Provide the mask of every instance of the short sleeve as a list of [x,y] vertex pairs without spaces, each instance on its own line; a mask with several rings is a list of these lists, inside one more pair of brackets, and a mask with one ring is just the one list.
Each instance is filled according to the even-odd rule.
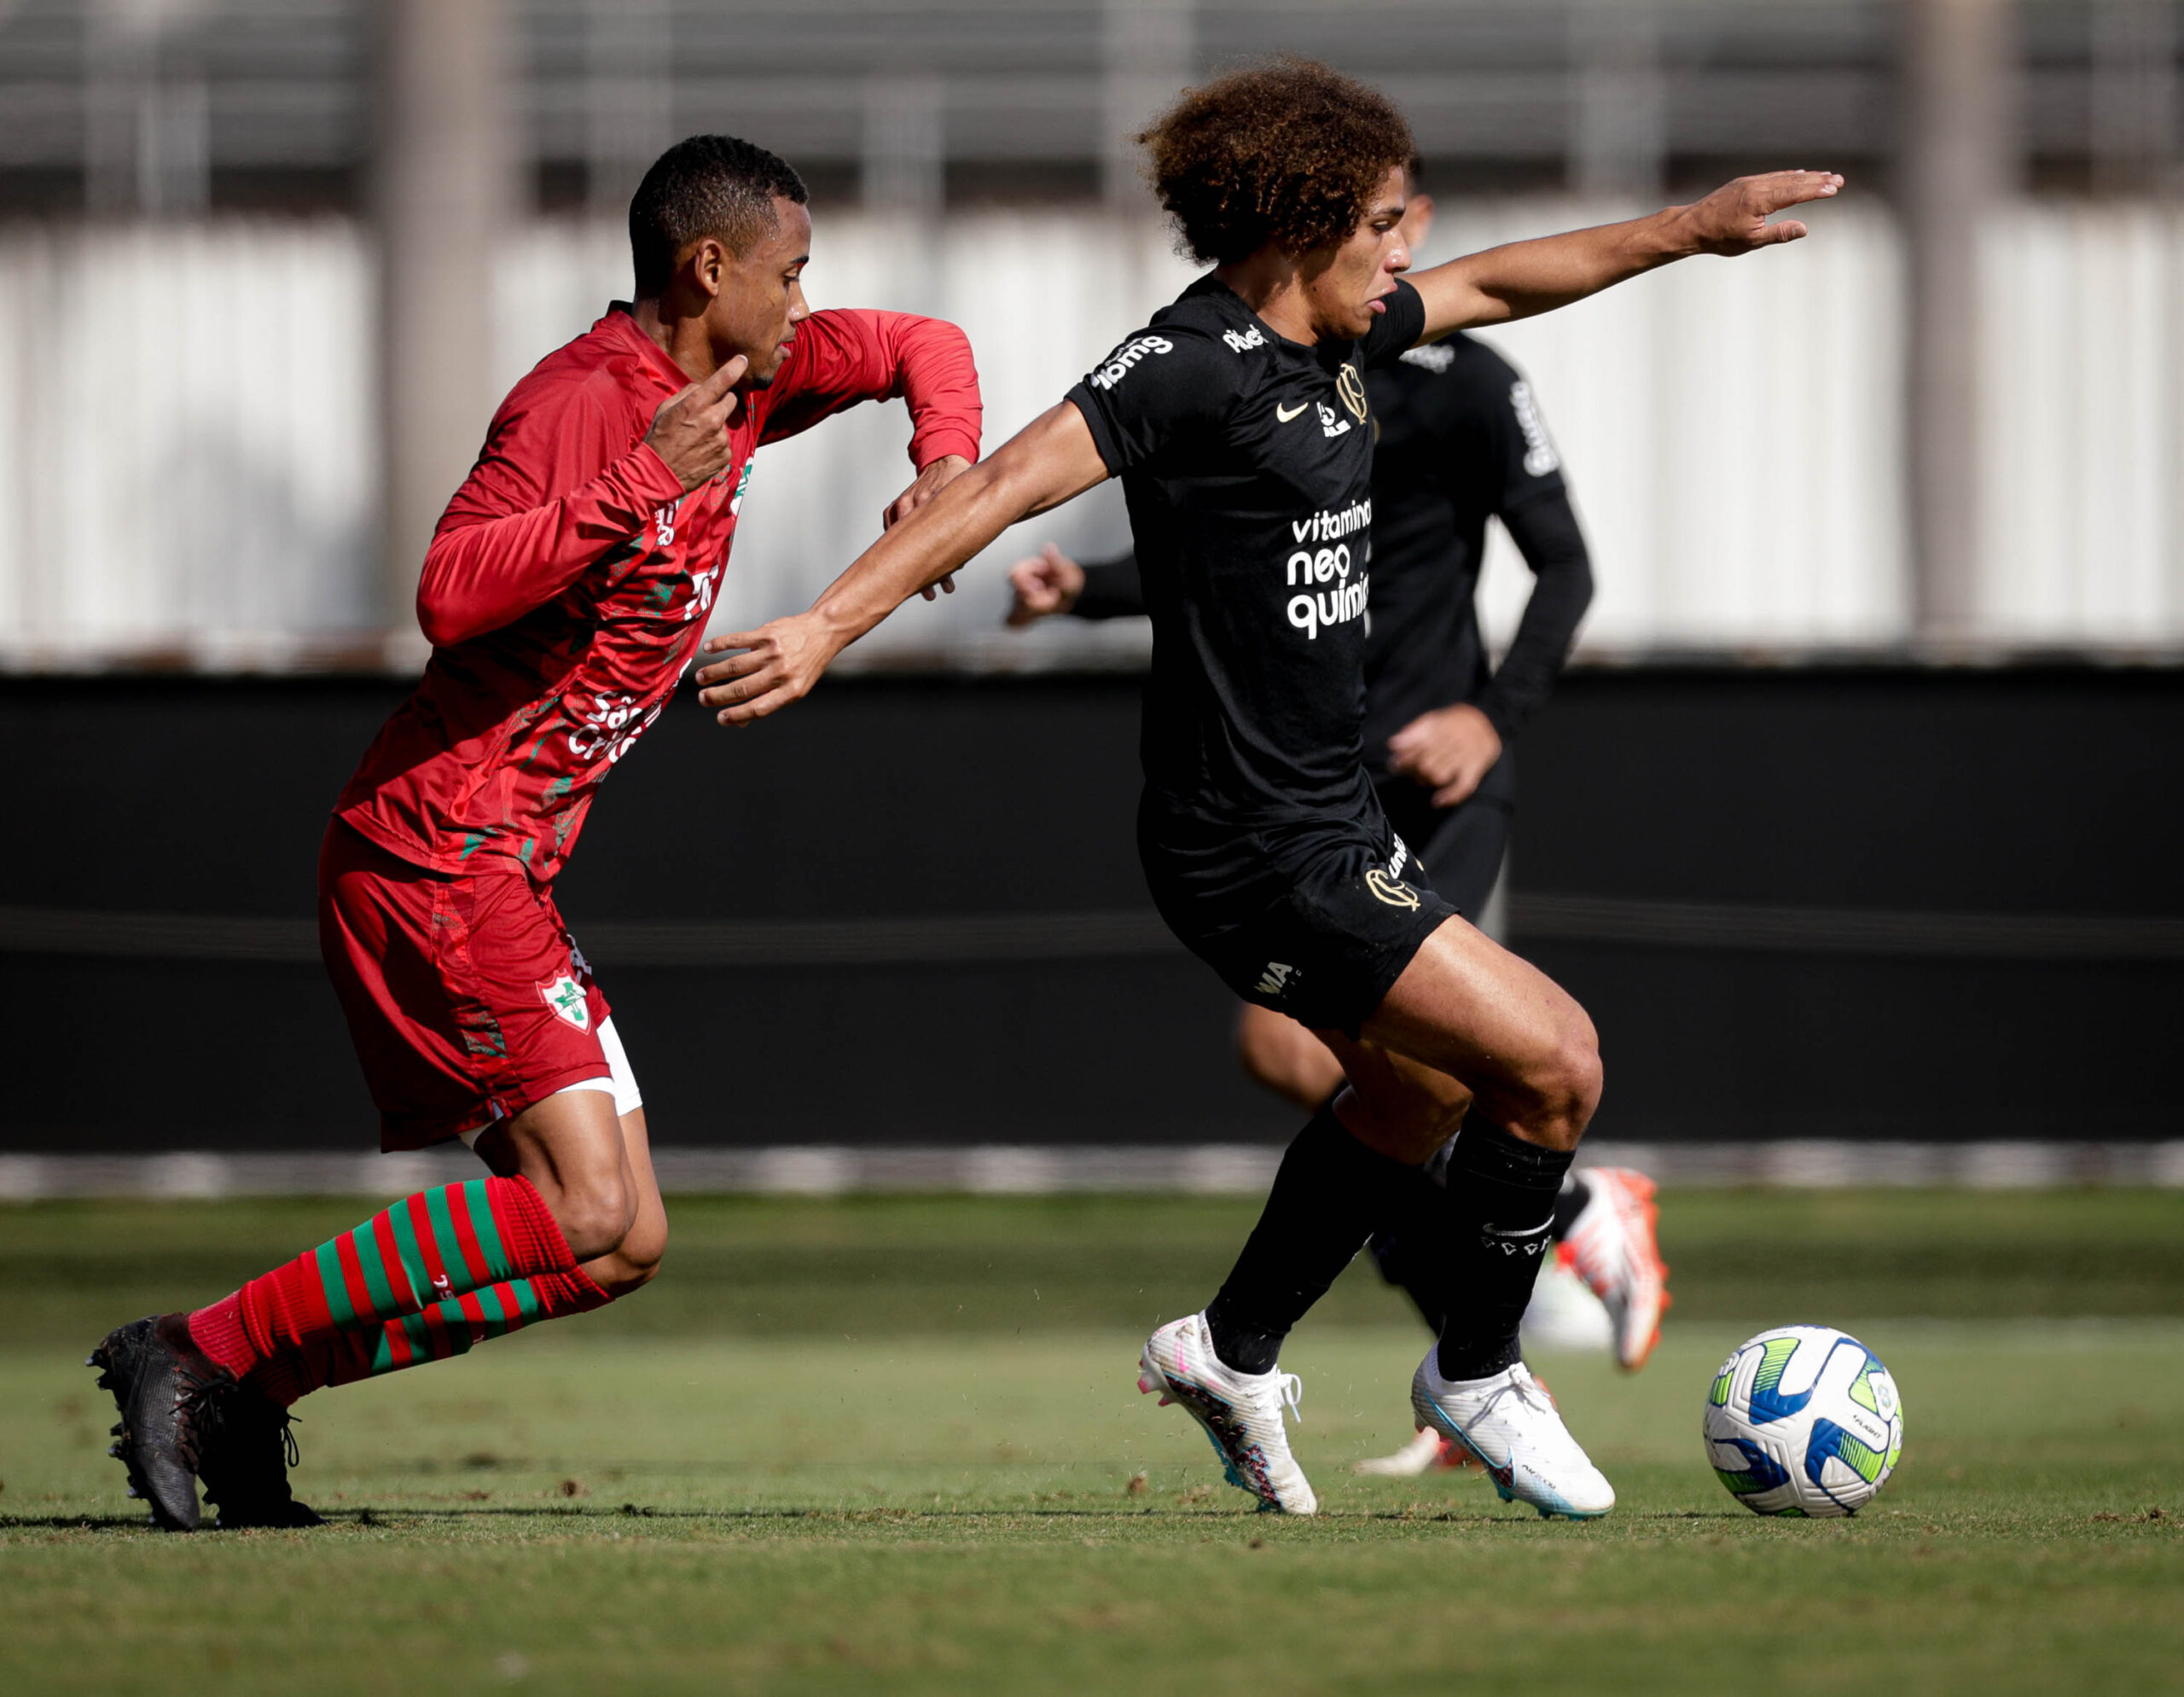
[[1232,351],[1197,330],[1156,324],[1125,340],[1066,396],[1083,415],[1109,474],[1117,474],[1159,458],[1180,445],[1194,445],[1225,421],[1238,390],[1238,359]]
[[1559,453],[1543,421],[1536,396],[1523,375],[1499,357],[1491,356],[1480,362],[1473,403],[1483,415],[1490,450],[1486,461],[1496,481],[1490,509],[1497,513],[1513,511],[1541,497],[1566,493]]
[[1421,296],[1408,281],[1397,278],[1394,292],[1387,299],[1386,311],[1377,316],[1372,328],[1358,345],[1358,359],[1362,369],[1370,369],[1391,363],[1417,343],[1425,330],[1426,313]]

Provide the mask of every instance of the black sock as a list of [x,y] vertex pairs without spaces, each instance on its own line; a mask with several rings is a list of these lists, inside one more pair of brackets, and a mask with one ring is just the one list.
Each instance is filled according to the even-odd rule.
[[1449,1262],[1445,1246],[1448,1222],[1443,1185],[1432,1164],[1397,1187],[1393,1211],[1379,1221],[1369,1247],[1383,1278],[1409,1295],[1430,1330],[1438,1336],[1445,1328],[1453,1306]]
[[1473,1113],[1458,1137],[1449,1167],[1447,1193],[1450,1287],[1464,1293],[1439,1340],[1438,1369],[1446,1380],[1474,1380],[1496,1374],[1520,1359],[1517,1332],[1548,1243],[1556,1197],[1574,1155],[1522,1141]]
[[1578,1216],[1591,1199],[1590,1187],[1582,1175],[1573,1171],[1565,1176],[1556,1200],[1552,1217],[1551,1235],[1559,1241],[1566,1239]]
[[1370,1233],[1391,1218],[1391,1197],[1418,1178],[1418,1170],[1380,1154],[1361,1143],[1343,1127],[1328,1106],[1316,1113],[1289,1145],[1260,1218],[1218,1294],[1205,1312],[1215,1352],[1226,1365],[1241,1373],[1259,1374],[1273,1369],[1287,1333],[1347,1266]]

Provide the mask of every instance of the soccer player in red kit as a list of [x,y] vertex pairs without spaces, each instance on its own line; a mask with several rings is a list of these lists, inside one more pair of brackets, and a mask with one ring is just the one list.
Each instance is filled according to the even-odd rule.
[[441,518],[423,568],[417,612],[434,651],[418,689],[381,730],[337,804],[319,863],[321,944],[392,1150],[462,1138],[491,1175],[415,1194],[203,1309],[150,1317],[116,1329],[92,1355],[122,1414],[114,1449],[161,1526],[194,1528],[200,1479],[222,1526],[316,1524],[286,1482],[287,1409],[307,1392],[462,1353],[483,1339],[618,1299],[654,1276],[668,1235],[639,1095],[602,995],[555,906],[552,890],[600,784],[665,706],[700,640],[722,575],[755,450],[865,399],[905,398],[917,479],[885,515],[888,524],[914,510],[978,456],[981,405],[970,349],[955,326],[903,314],[809,311],[800,288],[810,230],[804,188],[787,163],[749,142],[703,135],[671,148],[648,171],[630,208],[636,296],[537,366],[501,404],[474,468]]

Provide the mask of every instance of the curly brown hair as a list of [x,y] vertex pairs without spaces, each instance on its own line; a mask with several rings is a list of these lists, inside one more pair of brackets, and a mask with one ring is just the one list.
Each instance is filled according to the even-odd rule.
[[1315,60],[1287,56],[1227,73],[1184,96],[1136,140],[1149,150],[1147,174],[1189,252],[1202,262],[1234,263],[1272,243],[1292,256],[1346,239],[1362,221],[1390,170],[1405,166],[1415,152],[1409,126],[1399,110],[1380,92]]

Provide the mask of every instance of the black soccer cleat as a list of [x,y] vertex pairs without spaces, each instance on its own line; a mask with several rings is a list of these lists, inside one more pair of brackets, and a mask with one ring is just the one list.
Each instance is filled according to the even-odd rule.
[[215,1526],[221,1530],[311,1527],[325,1524],[322,1516],[292,1496],[286,1470],[299,1459],[288,1410],[252,1388],[238,1386],[220,1398],[216,1427],[206,1433],[206,1447],[197,1467],[207,1505],[218,1507]]
[[222,1396],[235,1385],[233,1375],[203,1355],[190,1338],[183,1313],[144,1317],[113,1331],[94,1350],[87,1363],[102,1369],[99,1385],[113,1392],[121,1419],[112,1430],[117,1440],[108,1452],[124,1462],[133,1494],[149,1502],[154,1525],[168,1531],[195,1531],[200,1520],[195,1474],[206,1434],[218,1424]]

